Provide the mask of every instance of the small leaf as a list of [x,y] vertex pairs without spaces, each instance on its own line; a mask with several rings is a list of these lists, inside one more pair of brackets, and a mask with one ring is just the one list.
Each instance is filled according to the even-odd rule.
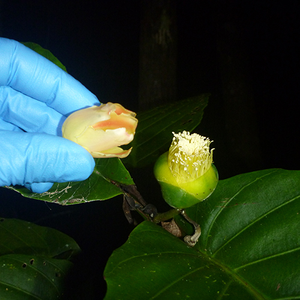
[[134,139],[131,145],[133,148],[131,154],[126,158],[123,161],[125,165],[136,167],[142,167],[154,163],[160,154],[168,150],[173,137],[172,132],[191,131],[201,123],[204,109],[207,105],[209,94],[203,94],[203,95],[191,98],[170,104],[160,106],[155,108],[138,114],[137,117],[139,121]]
[[24,42],[23,44],[27,47],[31,49],[49,60],[55,64],[59,67],[66,72],[67,72],[66,68],[52,53],[48,50],[35,43],[31,42]]
[[118,158],[101,158],[99,159],[95,159],[96,165],[92,174],[86,181],[77,182],[55,183],[52,188],[48,191],[40,194],[34,193],[23,187],[8,187],[20,193],[25,197],[65,205],[83,203],[91,201],[103,201],[114,197],[123,193],[122,190],[114,183],[126,185],[133,185],[134,183],[129,173],[122,163]]
[[108,291],[105,299],[251,299],[298,299],[300,292],[300,237],[299,233],[300,219],[300,171],[289,171],[278,169],[271,169],[244,174],[220,181],[215,191],[210,198],[186,210],[187,214],[202,226],[202,235],[194,248],[190,248],[184,243],[153,223],[145,222],[136,227],[125,244],[114,252],[108,262],[104,273],[108,286]]

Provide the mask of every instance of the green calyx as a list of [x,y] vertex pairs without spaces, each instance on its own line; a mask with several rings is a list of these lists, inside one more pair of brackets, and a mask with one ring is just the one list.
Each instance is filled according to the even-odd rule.
[[186,182],[187,181],[182,182],[179,177],[173,175],[170,169],[168,162],[168,151],[159,157],[154,167],[154,174],[159,183],[161,187],[163,197],[168,204],[172,207],[179,209],[187,208],[200,202],[204,200],[210,196],[215,189],[217,185],[218,181],[218,173],[216,168],[212,163],[211,165],[204,174],[193,180]]

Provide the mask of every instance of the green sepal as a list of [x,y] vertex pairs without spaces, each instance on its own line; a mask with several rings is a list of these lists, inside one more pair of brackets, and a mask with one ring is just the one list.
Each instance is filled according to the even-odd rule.
[[195,180],[188,182],[178,182],[171,172],[168,165],[168,151],[159,157],[154,167],[154,174],[159,183],[161,187],[163,197],[166,202],[171,206],[175,208],[181,209],[189,207],[194,205],[208,198],[216,188],[218,181],[218,173],[216,167],[212,164],[206,173],[201,176]]
[[159,182],[164,200],[172,207],[179,209],[187,208],[200,202],[200,200],[199,200],[192,195],[180,188],[164,182]]

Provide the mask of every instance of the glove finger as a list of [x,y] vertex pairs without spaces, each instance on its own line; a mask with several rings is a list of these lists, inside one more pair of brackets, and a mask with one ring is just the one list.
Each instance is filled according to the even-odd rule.
[[4,121],[0,119],[0,130],[16,131],[23,131],[20,128],[14,125]]
[[49,107],[44,103],[31,98],[21,93],[16,91],[9,87],[0,87],[0,118],[8,123],[12,124],[28,132],[38,132],[56,135],[61,135],[61,126],[65,119],[65,117],[53,109]]
[[91,155],[82,147],[75,143],[61,137],[44,134],[36,134],[20,132],[0,131],[0,186],[11,185],[21,185],[37,183],[80,181],[84,180],[90,176],[94,168],[95,162]]
[[35,193],[43,193],[48,191],[53,185],[53,183],[47,182],[42,182],[44,183],[39,183],[25,184],[25,187]]
[[0,59],[1,70],[0,75],[0,86],[9,86],[18,91],[40,101],[44,102],[48,106],[65,115],[69,114],[74,111],[82,108],[94,105],[99,105],[99,102],[95,96],[78,81],[47,59],[21,44],[12,40],[0,38],[0,50],[1,54]]

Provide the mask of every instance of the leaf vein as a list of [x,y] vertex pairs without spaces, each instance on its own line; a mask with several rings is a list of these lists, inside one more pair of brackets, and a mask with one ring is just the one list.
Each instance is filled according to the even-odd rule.
[[[210,235],[210,233],[216,221],[216,220],[223,211],[231,202],[233,200],[244,190],[259,180],[276,172],[278,171],[276,170],[259,177],[245,185],[241,188],[227,201],[220,208],[218,212],[215,216],[210,225],[205,238],[204,243],[206,246],[207,248],[208,243],[208,239]],[[215,255],[226,243],[225,243],[219,249],[218,248],[214,254]]]
[[220,250],[231,242],[237,237],[249,228],[255,224],[259,221],[272,213],[285,206],[300,198],[300,195],[297,196],[275,207],[259,217],[255,219],[250,223],[246,226],[244,227],[233,236],[229,239],[219,248],[214,252],[212,256],[214,257]]
[[253,261],[244,265],[240,266],[236,268],[234,268],[234,271],[238,271],[238,270],[255,264],[271,259],[278,257],[295,252],[300,251],[300,247],[285,251],[284,252],[273,254],[269,256]]

